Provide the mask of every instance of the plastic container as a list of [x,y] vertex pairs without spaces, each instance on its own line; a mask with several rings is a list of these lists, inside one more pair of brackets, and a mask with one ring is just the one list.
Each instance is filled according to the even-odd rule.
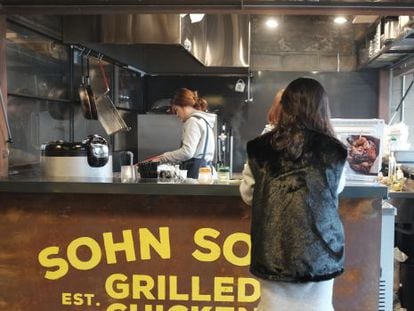
[[227,166],[222,166],[217,169],[217,174],[218,182],[221,183],[228,183],[230,179],[230,168]]
[[158,172],[158,182],[161,183],[174,183],[176,178],[176,171],[174,166],[167,164],[162,164],[157,167]]
[[396,182],[397,164],[394,156],[394,152],[391,152],[389,157],[388,168],[388,181],[391,186],[395,180]]
[[210,167],[201,167],[199,170],[198,182],[201,184],[211,184],[213,180],[212,178],[212,174],[211,169]]
[[128,183],[135,182],[136,180],[136,167],[133,165],[122,165],[121,168],[121,182],[124,183]]
[[157,168],[159,164],[159,162],[151,162],[147,161],[149,162],[140,162],[138,163],[138,167],[140,175],[141,178],[146,179],[155,179],[158,177],[158,173]]

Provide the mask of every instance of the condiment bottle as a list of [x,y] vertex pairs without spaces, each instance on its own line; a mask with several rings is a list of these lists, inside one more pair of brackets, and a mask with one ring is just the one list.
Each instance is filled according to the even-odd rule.
[[390,154],[388,164],[388,182],[391,186],[392,185],[396,178],[397,166],[396,160],[394,156],[394,152],[390,152]]
[[212,177],[211,168],[209,167],[201,167],[200,169],[199,167],[199,171],[198,182],[201,184],[211,184],[212,182]]
[[401,164],[397,164],[396,178],[398,181],[403,180],[404,180],[404,174],[401,167]]
[[225,166],[222,166],[218,168],[217,171],[218,182],[221,183],[228,183],[230,179],[230,172],[229,167]]
[[391,189],[394,191],[402,191],[404,187],[404,183],[405,181],[403,172],[401,168],[401,164],[397,164],[397,168],[394,180],[393,181]]

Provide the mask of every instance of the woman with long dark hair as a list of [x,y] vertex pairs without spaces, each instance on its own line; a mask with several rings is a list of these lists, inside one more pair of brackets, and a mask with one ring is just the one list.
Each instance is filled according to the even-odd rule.
[[290,83],[284,91],[281,100],[281,109],[276,127],[270,132],[260,136],[247,144],[248,161],[243,172],[243,179],[240,189],[242,197],[246,203],[252,206],[251,238],[252,242],[251,264],[250,271],[260,279],[262,294],[258,310],[319,311],[333,311],[332,296],[334,278],[342,273],[344,268],[344,233],[338,210],[338,194],[344,187],[343,170],[347,154],[346,147],[336,138],[329,119],[330,115],[326,92],[319,82],[310,78],[299,78]]

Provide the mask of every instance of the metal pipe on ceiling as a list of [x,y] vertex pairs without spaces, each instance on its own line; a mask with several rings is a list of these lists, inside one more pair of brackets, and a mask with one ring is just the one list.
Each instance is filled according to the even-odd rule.
[[33,14],[52,15],[72,15],[109,14],[134,13],[187,13],[191,12],[214,13],[265,14],[308,15],[329,15],[337,13],[351,15],[359,14],[372,15],[406,15],[413,14],[414,10],[414,3],[388,2],[372,2],[360,1],[348,2],[338,1],[334,2],[320,1],[305,1],[301,2],[285,1],[281,2],[249,0],[233,1],[194,1],[188,0],[178,4],[173,1],[166,2],[164,1],[141,1],[140,5],[135,2],[130,0],[122,1],[108,1],[104,4],[100,1],[89,2],[89,5],[84,2],[66,0],[60,1],[54,1],[52,5],[50,1],[21,1],[18,5],[11,0],[4,0],[2,5],[0,5],[0,14],[10,14],[29,15]]

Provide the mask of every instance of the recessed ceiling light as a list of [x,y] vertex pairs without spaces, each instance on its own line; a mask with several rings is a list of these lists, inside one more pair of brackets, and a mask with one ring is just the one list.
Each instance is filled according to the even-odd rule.
[[191,13],[189,14],[191,22],[191,23],[195,23],[199,22],[203,19],[205,14],[201,13]]
[[339,17],[335,17],[334,22],[337,24],[344,24],[348,21],[347,20],[346,18],[342,16],[337,16]]
[[277,19],[276,21],[274,18],[271,18],[266,21],[266,26],[269,28],[273,29],[277,27],[278,25]]

